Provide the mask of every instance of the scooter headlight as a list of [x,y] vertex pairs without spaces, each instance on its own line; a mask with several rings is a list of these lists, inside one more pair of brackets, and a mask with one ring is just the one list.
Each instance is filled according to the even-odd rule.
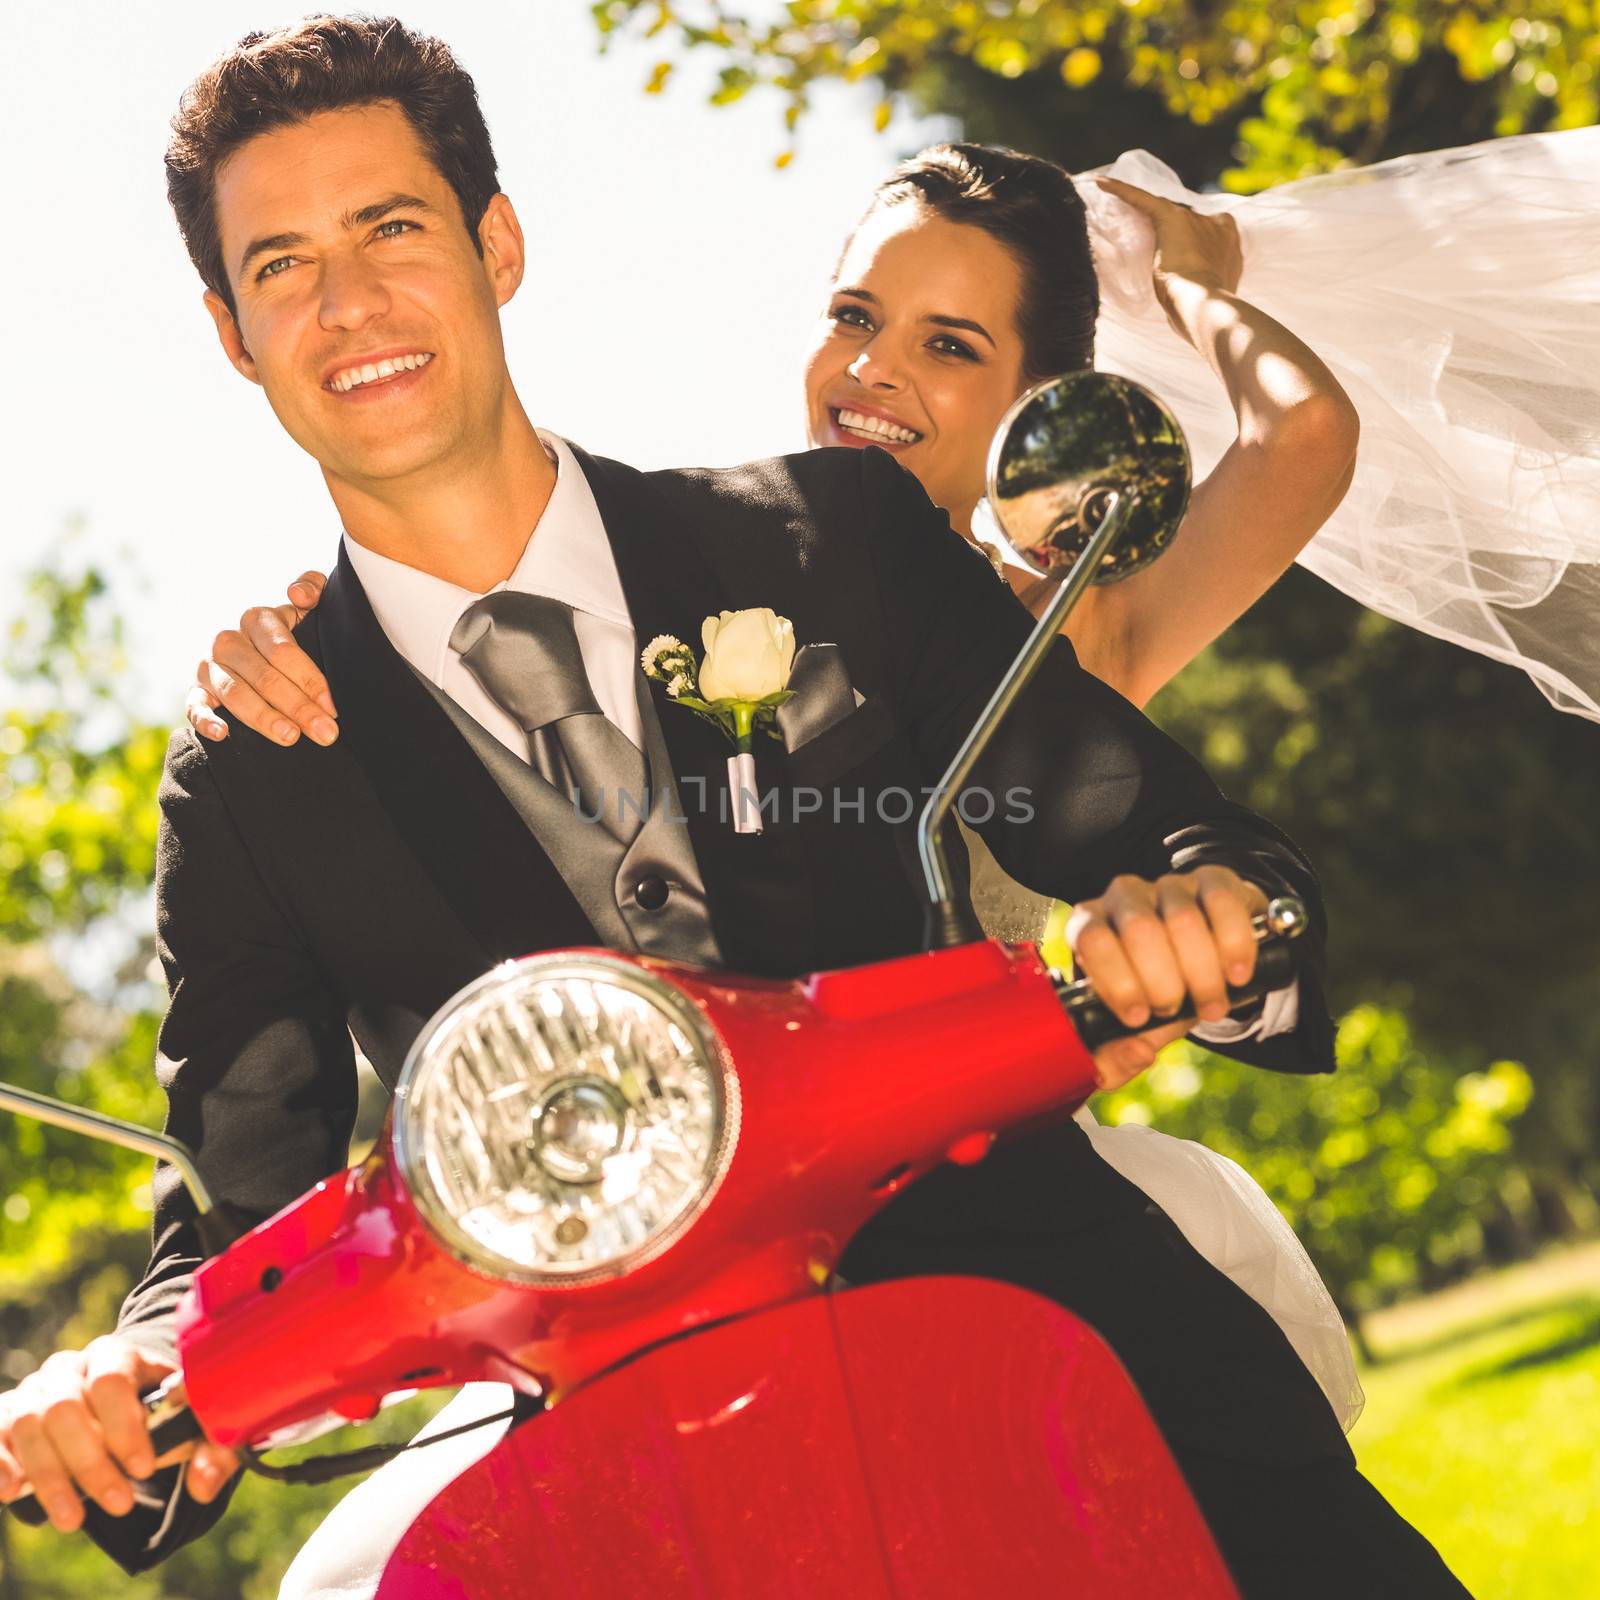
[[427,1225],[449,1250],[480,1270],[518,1281],[559,1285],[624,1274],[661,1251],[688,1226],[722,1178],[738,1132],[738,1084],[709,1025],[681,991],[629,963],[602,957],[549,955],[503,964],[457,994],[431,1020],[410,1050],[396,1094],[394,1145],[397,1167]]

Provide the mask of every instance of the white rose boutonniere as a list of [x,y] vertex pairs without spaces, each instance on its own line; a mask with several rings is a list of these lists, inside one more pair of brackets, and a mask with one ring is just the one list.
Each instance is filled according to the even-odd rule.
[[753,735],[758,729],[780,738],[775,719],[776,710],[793,696],[787,686],[796,650],[792,622],[766,607],[719,613],[705,618],[702,626],[703,660],[697,667],[691,648],[672,635],[653,638],[640,655],[645,675],[663,684],[670,699],[720,728],[733,744],[737,754],[729,762],[730,783],[736,796],[735,827],[739,832],[760,832],[759,800],[754,791]]
[[701,631],[705,654],[699,677],[702,694],[713,702],[720,699],[764,705],[768,699],[785,693],[796,650],[792,622],[766,607],[706,617]]
[[663,683],[670,698],[719,727],[742,754],[751,751],[754,731],[760,729],[780,738],[774,721],[777,708],[793,697],[787,685],[795,653],[793,625],[769,608],[755,608],[707,617],[701,627],[705,656],[697,667],[691,648],[670,634],[655,637],[640,655],[645,675]]

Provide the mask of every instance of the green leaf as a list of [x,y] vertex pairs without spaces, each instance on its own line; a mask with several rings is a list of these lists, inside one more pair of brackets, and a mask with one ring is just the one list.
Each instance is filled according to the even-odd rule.
[[[1194,187],[1213,183],[1246,194],[1304,174],[1460,142],[1462,127],[1516,130],[1591,122],[1597,105],[1596,17],[1590,0],[1525,0],[1511,8],[1461,5],[1460,0],[1333,0],[1284,8],[1253,0],[1231,6],[1197,7],[1188,0],[1122,0],[1117,4],[1062,0],[955,0],[801,0],[759,9],[707,4],[692,22],[656,0],[614,0],[593,10],[603,40],[626,25],[648,38],[670,28],[683,49],[704,46],[727,58],[711,103],[729,105],[760,85],[784,91],[788,127],[802,120],[814,82],[873,82],[880,92],[875,118],[882,126],[894,95],[907,92],[920,111],[957,116],[968,138],[1017,145],[1087,169],[1140,145],[1175,163]],[[775,157],[780,168],[794,159],[789,145]]]

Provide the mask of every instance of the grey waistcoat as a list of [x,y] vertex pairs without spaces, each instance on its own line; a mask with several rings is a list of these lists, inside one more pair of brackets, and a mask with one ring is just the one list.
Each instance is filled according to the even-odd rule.
[[[602,824],[588,819],[575,805],[422,674],[418,674],[546,852],[606,946],[709,967],[722,965],[706,902],[704,886],[678,796],[667,748],[644,675],[636,675],[636,693],[651,780],[650,814],[626,848]],[[647,900],[657,899],[664,883],[665,902],[655,909],[639,902],[638,891],[644,885]]]

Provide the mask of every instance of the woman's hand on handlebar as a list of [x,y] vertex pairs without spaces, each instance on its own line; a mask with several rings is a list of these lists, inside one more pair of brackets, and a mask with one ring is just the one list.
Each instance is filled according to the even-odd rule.
[[294,744],[302,733],[327,746],[337,738],[336,710],[325,677],[292,637],[292,630],[319,602],[327,580],[323,574],[310,570],[289,586],[287,604],[277,607],[254,607],[242,614],[238,628],[217,634],[208,657],[201,662],[186,704],[186,716],[198,734],[215,741],[227,737],[227,723],[215,714],[220,704],[247,727],[283,746]]
[[1127,874],[1114,879],[1103,896],[1076,904],[1066,931],[1077,966],[1093,983],[1099,998],[1128,1026],[1147,1030],[1105,1043],[1093,1052],[1100,1088],[1118,1088],[1149,1066],[1163,1046],[1187,1033],[1195,1024],[1194,1019],[1162,1024],[1190,999],[1198,1021],[1216,1021],[1228,1015],[1227,985],[1247,983],[1256,965],[1257,945],[1250,919],[1267,908],[1266,894],[1227,867],[1209,865],[1150,881]]

